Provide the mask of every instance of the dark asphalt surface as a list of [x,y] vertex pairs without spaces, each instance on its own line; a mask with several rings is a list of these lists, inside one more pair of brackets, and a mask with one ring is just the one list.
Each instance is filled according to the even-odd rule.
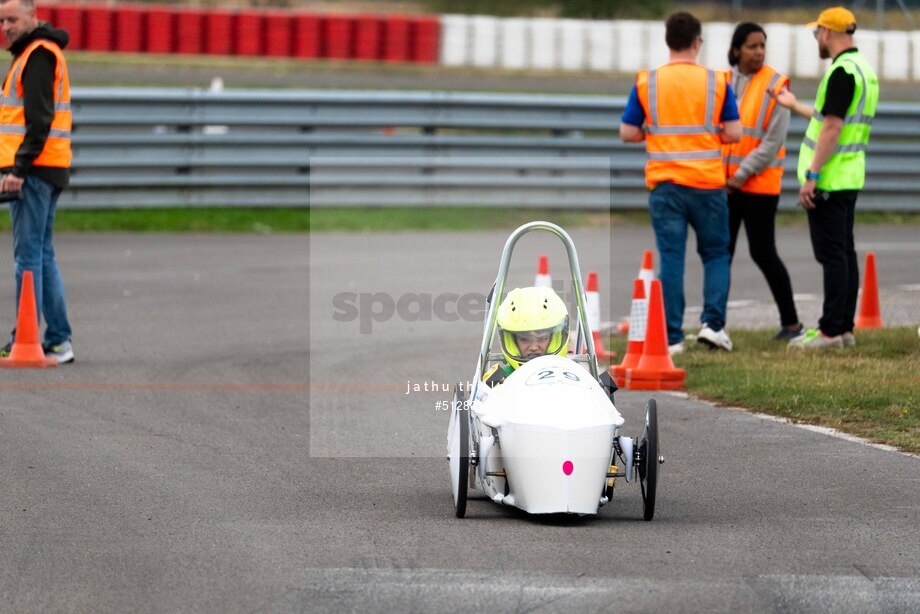
[[[620,482],[612,503],[593,518],[536,518],[480,500],[471,501],[466,520],[454,519],[444,450],[447,416],[434,405],[448,393],[406,393],[408,382],[446,383],[471,377],[482,327],[477,321],[380,316],[369,334],[360,334],[361,319],[336,321],[334,297],[343,292],[430,297],[486,292],[495,274],[506,232],[345,235],[61,235],[57,242],[74,322],[77,363],[49,371],[0,372],[0,611],[136,612],[601,611],[761,611],[914,612],[920,603],[920,460],[671,394],[659,394],[663,468],[656,519],[643,523],[638,486]],[[917,324],[916,227],[859,228],[859,244],[876,244],[883,308],[891,324]],[[614,293],[602,310],[605,320],[624,312],[641,250],[652,245],[648,227],[573,232],[584,269],[597,269]],[[735,327],[770,325],[775,317],[765,284],[747,258],[737,261],[732,298],[744,303],[729,316]],[[816,271],[804,228],[782,229],[780,247],[798,292],[815,291]],[[554,274],[561,275],[561,256],[530,236],[522,240],[511,283],[529,283],[539,251],[549,251]],[[648,393],[617,393],[626,433],[639,433]],[[12,287],[8,276],[0,288],[0,324],[11,325]],[[699,268],[690,252],[687,288],[699,287]],[[9,245],[0,245],[0,270],[11,271]]]

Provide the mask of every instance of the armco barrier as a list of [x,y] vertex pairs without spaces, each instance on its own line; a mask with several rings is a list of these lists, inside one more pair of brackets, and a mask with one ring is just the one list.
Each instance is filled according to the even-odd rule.
[[[482,205],[569,207],[601,209],[645,207],[647,196],[642,173],[646,155],[641,146],[621,143],[615,136],[624,98],[349,91],[228,92],[218,93],[185,90],[73,89],[74,130],[74,163],[71,187],[62,198],[62,206],[93,208],[179,206],[225,206]],[[870,145],[866,189],[860,197],[860,209],[920,210],[916,195],[920,189],[920,105],[880,105]],[[782,206],[795,207],[797,191],[794,169],[805,122],[796,120],[790,130]]]

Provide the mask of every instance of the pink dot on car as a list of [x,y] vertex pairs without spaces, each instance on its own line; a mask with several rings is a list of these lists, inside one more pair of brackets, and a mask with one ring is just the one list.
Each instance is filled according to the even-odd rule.
[[573,474],[574,466],[572,462],[566,459],[562,466],[563,473],[567,476]]

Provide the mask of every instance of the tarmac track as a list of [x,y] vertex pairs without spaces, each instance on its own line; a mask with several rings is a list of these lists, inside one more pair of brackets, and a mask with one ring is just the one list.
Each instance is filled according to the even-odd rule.
[[[466,520],[454,519],[444,449],[447,413],[434,408],[447,393],[406,392],[411,383],[445,384],[471,376],[482,324],[473,319],[381,317],[362,335],[362,319],[336,318],[335,297],[343,292],[419,297],[484,293],[494,277],[506,232],[343,235],[61,235],[57,243],[69,294],[77,363],[50,371],[0,372],[0,610],[20,612],[71,611],[312,612],[335,611],[766,611],[911,612],[920,605],[920,460],[670,394],[658,394],[663,452],[666,456],[655,521],[642,522],[638,486],[619,482],[613,501],[594,518],[533,517],[480,500],[470,501]],[[652,245],[649,228],[574,230],[583,268],[599,270],[602,287],[614,288],[603,308],[605,318],[623,315],[641,250]],[[860,227],[857,247],[875,243],[887,323],[916,325],[916,228]],[[730,326],[772,326],[776,317],[762,278],[744,254],[735,263],[732,297],[744,306],[730,312]],[[820,293],[820,278],[803,228],[781,229],[781,249],[798,293]],[[522,239],[511,283],[528,284],[539,251],[550,251],[554,274],[561,276],[561,255],[530,237]],[[616,396],[629,433],[639,431],[648,394],[621,392]],[[0,286],[0,323],[13,319],[10,279]],[[691,244],[687,272],[688,305],[701,281]],[[820,304],[801,301],[802,319],[813,318]],[[0,270],[10,271],[9,246],[1,246]]]

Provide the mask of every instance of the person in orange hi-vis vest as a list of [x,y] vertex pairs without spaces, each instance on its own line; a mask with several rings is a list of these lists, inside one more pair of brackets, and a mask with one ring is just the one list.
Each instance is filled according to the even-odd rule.
[[[62,190],[68,186],[71,161],[71,115],[69,74],[62,50],[70,40],[67,33],[38,22],[33,0],[0,0],[0,26],[14,60],[3,84],[0,112],[0,191],[17,195],[10,203],[12,226],[17,310],[24,271],[32,271],[37,312],[44,316],[47,325],[42,345],[46,355],[63,364],[74,360],[63,283],[55,258],[52,237],[56,206]],[[12,343],[0,349],[0,356],[9,356]]]
[[670,62],[651,70],[640,70],[621,119],[620,136],[624,142],[645,142],[648,155],[645,174],[649,195],[649,207],[658,250],[670,353],[675,354],[684,350],[682,325],[685,305],[683,282],[688,223],[693,228],[697,239],[697,250],[704,266],[703,308],[697,340],[715,349],[732,350],[732,342],[724,328],[730,279],[729,231],[722,144],[739,142],[742,132],[736,100],[726,72],[709,69],[696,63],[703,40],[700,21],[688,12],[678,12],[667,18],[665,40],[670,52]]
[[729,209],[730,253],[733,258],[742,221],[745,227],[751,257],[764,275],[779,311],[780,328],[773,338],[787,341],[801,334],[803,327],[798,318],[790,279],[787,270],[777,252],[775,238],[775,219],[779,200],[785,155],[785,141],[791,114],[789,110],[777,104],[773,96],[789,84],[788,77],[765,63],[766,45],[766,32],[758,23],[745,22],[736,26],[728,54],[731,70],[731,86],[738,99],[743,133],[740,142],[723,146]]

